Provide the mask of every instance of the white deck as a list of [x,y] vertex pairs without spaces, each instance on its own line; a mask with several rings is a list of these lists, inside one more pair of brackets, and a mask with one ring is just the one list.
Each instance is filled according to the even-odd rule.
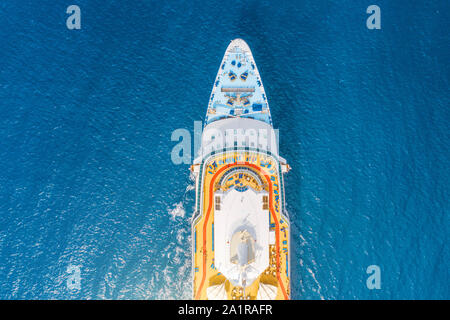
[[231,148],[236,147],[240,148],[247,147],[271,152],[273,155],[278,156],[277,138],[278,138],[272,126],[262,121],[252,119],[238,118],[231,118],[213,122],[206,126],[202,134],[202,146],[200,150],[201,154],[200,153],[201,158],[213,151],[221,151],[227,148]]
[[[266,192],[256,192],[250,188],[243,192],[239,192],[233,188],[224,193],[216,193],[215,196],[221,197],[221,210],[216,210],[214,214],[214,232],[215,264],[216,268],[234,285],[245,286],[250,286],[269,265],[269,210],[262,210],[262,196],[269,194]],[[231,253],[232,243],[231,239],[237,232],[246,230],[250,234],[254,241],[254,258],[252,262],[243,264],[239,263],[233,263]]]

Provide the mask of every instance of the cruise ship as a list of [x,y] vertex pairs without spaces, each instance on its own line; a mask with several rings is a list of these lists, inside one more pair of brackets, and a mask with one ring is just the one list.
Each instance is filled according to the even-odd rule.
[[228,46],[216,77],[208,106],[199,150],[191,168],[196,181],[196,195],[195,210],[192,220],[192,256],[193,298],[199,300],[290,300],[290,222],[285,206],[283,174],[289,171],[289,165],[278,153],[278,136],[273,128],[268,101],[259,72],[250,49],[243,39],[234,39]]

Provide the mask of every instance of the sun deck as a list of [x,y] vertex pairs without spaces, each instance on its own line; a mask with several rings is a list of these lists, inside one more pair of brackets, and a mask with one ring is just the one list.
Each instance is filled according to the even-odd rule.
[[[280,165],[274,157],[256,152],[244,151],[234,151],[212,156],[205,162],[201,171],[203,183],[200,187],[201,193],[200,199],[201,213],[193,223],[193,233],[194,249],[193,253],[194,283],[194,299],[209,299],[214,294],[223,298],[234,300],[251,299],[289,299],[290,294],[289,281],[289,223],[282,210],[282,181],[280,181]],[[267,226],[267,238],[267,260],[263,259],[253,265],[262,268],[250,285],[244,286],[225,277],[224,272],[233,272],[223,266],[221,273],[215,262],[219,259],[215,256],[218,249],[214,246],[222,246],[220,256],[224,254],[223,249],[228,250],[226,243],[216,243],[215,226],[216,216],[221,209],[220,199],[217,195],[234,189],[242,193],[250,189],[262,195],[261,202],[257,204],[261,217],[267,212],[265,221],[261,221],[262,227]]]

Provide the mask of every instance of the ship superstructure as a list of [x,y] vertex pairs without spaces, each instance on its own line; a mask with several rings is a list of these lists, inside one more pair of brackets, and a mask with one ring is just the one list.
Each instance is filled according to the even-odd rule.
[[259,299],[290,299],[290,271],[289,267],[290,239],[290,225],[284,202],[283,174],[289,170],[289,166],[278,153],[277,136],[274,131],[266,94],[252,54],[246,42],[241,39],[231,41],[226,51],[218,72],[209,101],[199,154],[191,168],[196,178],[196,200],[195,211],[192,221],[193,298],[198,299],[225,299],[236,300]]

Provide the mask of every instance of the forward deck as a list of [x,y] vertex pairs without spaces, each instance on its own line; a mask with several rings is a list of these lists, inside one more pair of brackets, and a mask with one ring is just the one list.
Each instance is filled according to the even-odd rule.
[[218,120],[229,118],[237,117],[254,119],[262,121],[272,125],[269,106],[263,84],[257,67],[249,47],[242,39],[236,39],[231,42],[226,51],[215,80],[213,88],[208,106],[206,118],[206,125]]

